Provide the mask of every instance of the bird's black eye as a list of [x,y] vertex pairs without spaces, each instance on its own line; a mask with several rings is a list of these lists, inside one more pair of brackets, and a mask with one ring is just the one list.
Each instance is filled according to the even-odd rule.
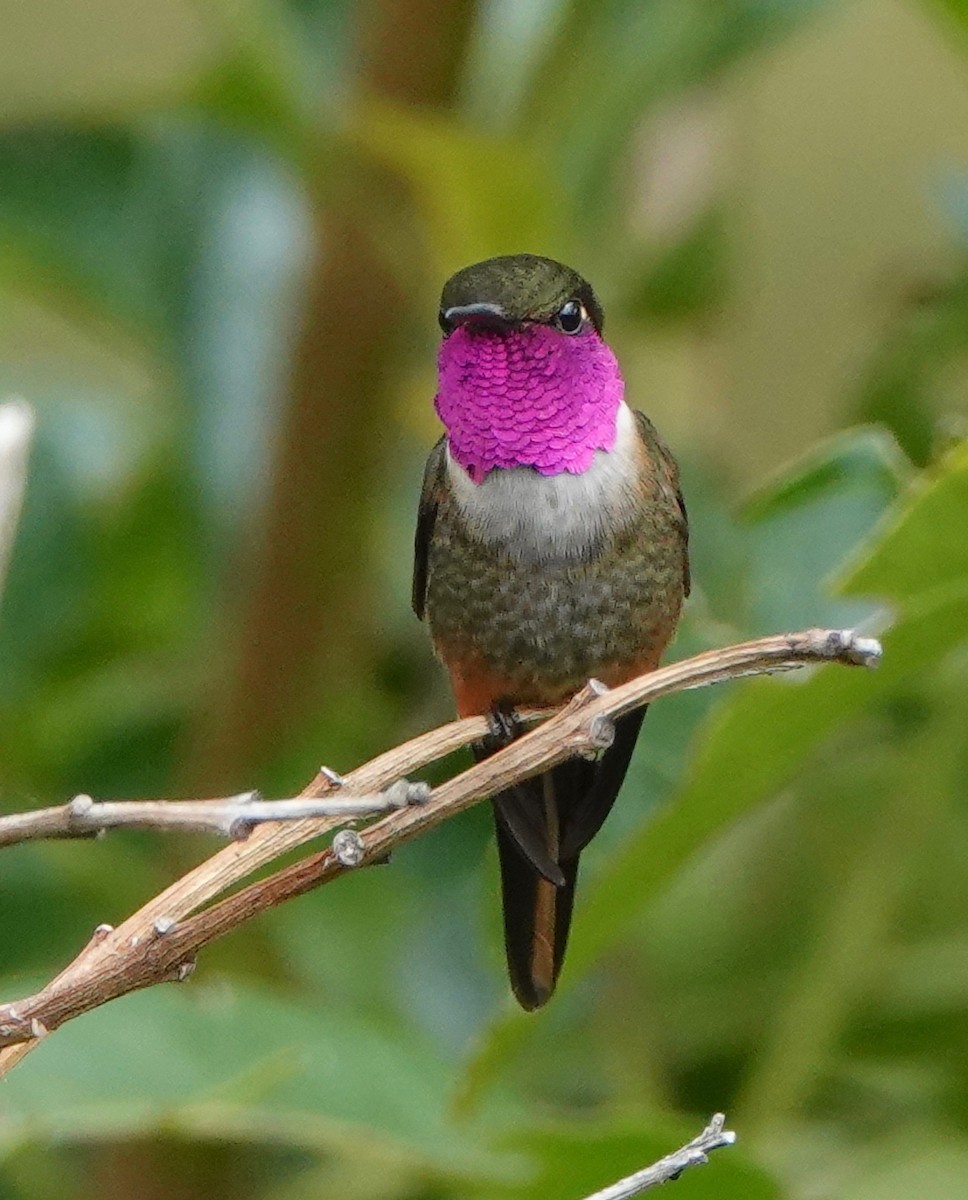
[[556,326],[567,334],[576,334],[581,330],[587,317],[584,306],[577,299],[571,299],[564,304],[554,318]]
[[441,309],[438,314],[438,323],[445,337],[453,331],[454,326],[452,322],[447,318],[443,309]]

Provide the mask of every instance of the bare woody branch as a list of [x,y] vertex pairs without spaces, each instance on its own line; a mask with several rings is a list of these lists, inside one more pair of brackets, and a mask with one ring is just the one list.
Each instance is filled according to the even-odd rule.
[[[347,819],[343,815],[259,824],[244,841],[234,842],[183,876],[117,927],[100,926],[88,946],[57,976],[38,993],[0,1007],[0,1073],[4,1074],[42,1037],[66,1021],[129,992],[164,981],[184,979],[193,967],[196,951],[265,910],[343,874],[354,866],[383,862],[395,848],[477,802],[576,755],[592,755],[612,742],[615,718],[669,694],[745,676],[771,673],[823,661],[872,667],[881,656],[878,642],[843,630],[812,630],[775,636],[712,651],[664,667],[611,690],[592,682],[559,711],[522,713],[524,719],[544,722],[498,753],[434,788],[426,802],[392,811],[359,833],[346,831],[328,847],[226,896],[227,892],[278,857],[311,840],[331,835]],[[472,717],[443,726],[384,753],[348,775],[338,789],[340,801],[375,794],[455,750],[484,737],[489,730],[485,717]],[[301,800],[332,799],[337,787],[330,772],[320,772],[301,794]]]
[[584,1199],[587,1200],[625,1200],[677,1178],[688,1167],[707,1163],[709,1153],[716,1149],[734,1144],[737,1136],[724,1128],[725,1114],[716,1113],[701,1133],[681,1148],[648,1167]]
[[[97,802],[87,795],[79,795],[64,805],[0,817],[0,848],[31,840],[93,837],[115,828],[139,828],[163,831],[210,833],[235,838],[246,838],[254,825],[274,821],[292,821],[326,817],[346,821],[382,814],[407,805],[423,803],[430,795],[429,785],[400,780],[382,792],[370,795],[324,798],[301,797],[266,801],[255,791],[218,799],[167,801],[162,800]],[[337,787],[343,783],[334,772],[328,776]]]

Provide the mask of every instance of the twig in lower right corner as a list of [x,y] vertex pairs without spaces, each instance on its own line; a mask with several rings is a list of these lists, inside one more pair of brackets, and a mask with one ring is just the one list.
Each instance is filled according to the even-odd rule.
[[584,1199],[587,1200],[627,1200],[661,1184],[677,1179],[681,1173],[689,1167],[706,1163],[710,1152],[716,1149],[734,1144],[736,1140],[736,1134],[725,1129],[725,1115],[717,1112],[700,1134],[678,1150],[647,1167]]

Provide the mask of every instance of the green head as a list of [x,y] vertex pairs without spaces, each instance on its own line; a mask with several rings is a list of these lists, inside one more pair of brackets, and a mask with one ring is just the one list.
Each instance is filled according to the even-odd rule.
[[603,319],[602,308],[590,284],[574,270],[552,259],[530,254],[519,254],[492,258],[464,268],[451,277],[444,286],[441,298],[440,323],[445,333],[451,332],[457,325],[467,323],[512,327],[528,322],[556,325],[567,333],[578,332],[581,323],[588,322],[601,335]]

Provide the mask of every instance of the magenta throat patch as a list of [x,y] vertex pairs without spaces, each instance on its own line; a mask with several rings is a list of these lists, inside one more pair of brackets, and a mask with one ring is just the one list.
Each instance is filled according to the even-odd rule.
[[438,357],[439,386],[434,406],[447,431],[451,454],[478,485],[491,469],[531,466],[542,474],[581,473],[591,465],[596,450],[612,450],[615,441],[617,413],[625,391],[618,363],[608,346],[592,331],[571,337],[549,326],[534,324],[507,333],[460,327],[442,342]]

